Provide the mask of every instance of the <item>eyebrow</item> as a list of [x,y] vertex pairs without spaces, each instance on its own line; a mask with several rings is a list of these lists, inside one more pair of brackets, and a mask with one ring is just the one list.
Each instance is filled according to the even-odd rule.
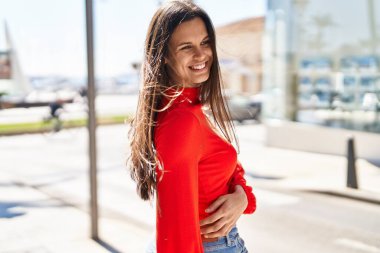
[[[179,44],[178,43],[177,48],[185,45],[190,45],[193,43],[189,42],[183,42]],[[203,41],[207,39],[209,39],[209,35],[205,36],[202,40]]]

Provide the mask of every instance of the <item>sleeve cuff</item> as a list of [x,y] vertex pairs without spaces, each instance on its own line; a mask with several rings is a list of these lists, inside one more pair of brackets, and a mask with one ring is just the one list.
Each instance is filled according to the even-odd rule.
[[234,189],[236,185],[240,185],[243,189],[246,195],[248,202],[247,206],[243,213],[246,214],[252,214],[256,209],[256,198],[252,191],[252,187],[248,186],[244,184],[235,184],[234,186],[233,184],[233,189]]

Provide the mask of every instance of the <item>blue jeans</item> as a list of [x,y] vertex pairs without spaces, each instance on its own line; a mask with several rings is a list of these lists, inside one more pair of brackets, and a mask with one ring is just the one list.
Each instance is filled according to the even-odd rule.
[[[233,227],[229,234],[225,236],[219,238],[218,241],[212,242],[204,242],[203,244],[203,248],[205,253],[248,253],[247,249],[245,248],[243,239],[239,237],[238,231],[236,227]],[[147,245],[146,252],[147,253],[156,253],[156,249],[155,240],[152,238],[151,242]]]
[[218,241],[212,242],[204,242],[203,244],[204,252],[207,253],[248,253],[247,249],[245,248],[245,244],[242,238],[240,238],[238,231],[236,227],[233,227],[232,229],[227,236],[219,237]]

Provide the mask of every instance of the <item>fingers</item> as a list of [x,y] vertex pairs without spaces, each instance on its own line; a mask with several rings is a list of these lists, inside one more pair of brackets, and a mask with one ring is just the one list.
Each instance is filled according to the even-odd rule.
[[206,219],[200,221],[200,226],[203,226],[214,223],[215,222],[224,216],[223,211],[218,208],[222,206],[223,206],[224,202],[225,204],[226,198],[223,196],[214,201],[205,211],[208,213],[211,213],[218,209],[219,209],[219,211],[214,213],[206,218]]
[[201,227],[201,234],[208,234],[213,233],[220,230],[222,227],[226,225],[226,221],[225,223],[224,219],[221,219],[216,222],[210,225]]
[[227,199],[223,196],[220,197],[209,206],[205,211],[207,213],[211,213],[218,209],[226,200]]
[[206,238],[213,238],[225,236],[230,232],[232,227],[231,224],[226,224],[223,226],[218,230],[214,232],[202,235]]
[[203,220],[200,221],[200,226],[205,226],[213,223],[217,221],[223,217],[223,212],[217,212],[213,214]]
[[215,201],[207,208],[211,212],[218,210],[212,214],[208,217],[200,221],[201,231],[204,237],[208,238],[212,238],[226,235],[231,229],[241,215],[243,211],[240,211],[240,208],[234,208],[240,206],[236,202],[236,196],[228,194],[219,198]]

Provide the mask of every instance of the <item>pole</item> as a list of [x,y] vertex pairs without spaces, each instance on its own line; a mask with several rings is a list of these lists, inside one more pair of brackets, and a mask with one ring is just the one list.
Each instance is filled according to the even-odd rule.
[[354,145],[354,139],[355,138],[351,137],[348,139],[347,146],[347,187],[349,188],[358,189],[357,177],[356,170],[356,164],[355,166],[356,159]]
[[378,41],[376,27],[375,8],[373,0],[368,0],[367,4],[368,6],[368,13],[369,23],[371,38],[370,45],[371,53],[372,55],[376,55],[377,51],[377,43]]
[[90,185],[90,201],[91,223],[91,238],[98,241],[98,214],[97,191],[97,175],[96,152],[96,123],[95,100],[95,84],[94,61],[94,54],[93,31],[93,0],[86,0],[86,24],[87,46],[87,59],[88,79],[87,77],[88,85],[88,122],[89,144],[89,161],[90,169],[89,173]]

